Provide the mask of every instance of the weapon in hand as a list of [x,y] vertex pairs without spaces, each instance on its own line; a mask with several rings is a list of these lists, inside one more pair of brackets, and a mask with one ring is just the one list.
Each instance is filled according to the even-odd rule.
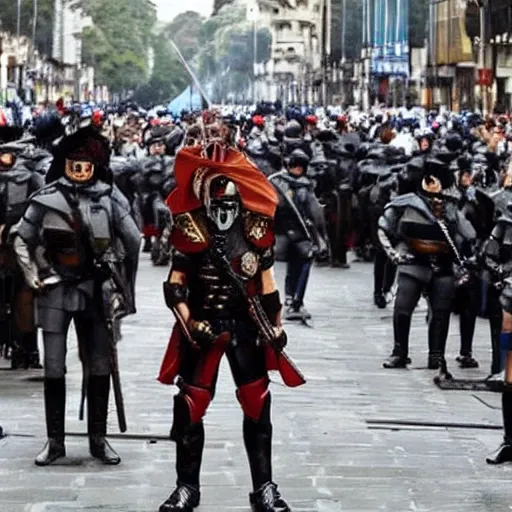
[[[127,426],[125,409],[120,376],[117,347],[117,343],[121,338],[120,322],[123,317],[133,312],[133,304],[131,292],[126,282],[122,277],[116,265],[113,261],[103,261],[99,266],[99,271],[104,277],[107,276],[106,280],[102,279],[102,311],[106,324],[110,340],[110,370],[120,432],[123,433],[127,431]],[[80,418],[82,421],[84,414],[85,387],[83,382],[82,389],[82,398],[80,408]]]
[[223,252],[214,245],[211,250],[211,254],[214,260],[218,262],[220,268],[230,280],[241,296],[247,302],[250,313],[259,330],[259,341],[273,350],[276,358],[283,381],[290,387],[298,386],[305,383],[305,379],[300,371],[286,353],[278,345],[279,339],[276,335],[276,330],[268,318],[257,296],[249,296],[242,278],[234,272],[230,263]]

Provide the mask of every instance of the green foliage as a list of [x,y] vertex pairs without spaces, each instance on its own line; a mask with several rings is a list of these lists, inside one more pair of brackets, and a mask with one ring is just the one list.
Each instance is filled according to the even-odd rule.
[[162,32],[163,38],[171,38],[179,48],[186,60],[191,59],[199,53],[200,49],[200,33],[202,28],[203,20],[201,15],[192,11],[188,11],[178,15],[173,21],[166,25]]
[[[36,46],[41,53],[46,55],[51,54],[52,46],[53,18],[53,0],[38,0],[38,10],[36,32]],[[17,0],[0,0],[0,30],[16,34],[17,30]],[[33,1],[25,0],[21,3],[20,34],[32,38],[33,32]]]
[[114,92],[124,91],[136,88],[147,82],[149,73],[148,64],[148,57],[152,39],[152,31],[156,21],[156,11],[149,0],[83,0],[75,4],[93,18],[94,29],[86,30],[83,35],[83,59],[84,63],[95,67],[97,83],[105,84]]
[[[240,94],[247,89],[253,75],[254,51],[254,24],[246,20],[246,6],[241,2],[234,1],[223,7],[213,16],[202,23],[199,33],[199,42],[200,50],[195,59],[195,63],[202,81],[210,83],[213,87],[214,94],[213,101],[218,101],[226,97],[227,93]],[[256,62],[264,62],[269,60],[271,51],[271,34],[267,28],[261,28],[256,31]]]
[[233,0],[214,0],[213,16],[217,15],[222,8],[233,2]]
[[172,48],[166,39],[160,36],[155,36],[153,41],[154,61],[154,66],[152,75],[148,83],[138,90],[136,94],[135,99],[145,104],[153,103],[160,104],[168,101],[179,94],[190,82],[187,74]]

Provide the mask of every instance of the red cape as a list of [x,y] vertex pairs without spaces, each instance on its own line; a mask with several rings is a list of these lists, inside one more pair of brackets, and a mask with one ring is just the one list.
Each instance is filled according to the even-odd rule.
[[274,188],[264,175],[239,151],[232,149],[228,150],[225,162],[221,163],[201,158],[201,146],[183,148],[176,157],[174,172],[177,186],[167,199],[166,203],[173,215],[193,211],[203,206],[201,200],[194,195],[193,186],[194,173],[200,168],[208,169],[206,176],[217,173],[222,175],[234,182],[238,188],[244,208],[250,211],[273,219],[278,202],[278,197]]

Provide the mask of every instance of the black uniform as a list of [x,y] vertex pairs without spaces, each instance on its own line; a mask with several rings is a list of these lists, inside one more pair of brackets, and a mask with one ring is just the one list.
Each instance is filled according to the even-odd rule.
[[[300,176],[294,176],[285,171],[273,175],[269,178],[279,193],[280,201],[276,215],[276,234],[280,236],[287,263],[287,272],[285,282],[286,304],[288,308],[284,318],[291,320],[298,320],[310,318],[309,314],[304,307],[304,299],[311,269],[315,255],[319,251],[326,251],[325,224],[321,207],[315,195],[313,182],[304,174]],[[306,167],[307,156],[299,150],[302,154],[302,165]],[[298,158],[297,154],[292,154],[292,158]],[[290,167],[295,165],[291,159]]]
[[405,367],[408,362],[409,334],[412,314],[423,292],[427,293],[431,311],[428,336],[429,348],[429,368],[436,368],[445,363],[444,358],[453,298],[455,290],[454,264],[457,260],[454,250],[465,241],[474,237],[474,231],[469,223],[462,218],[455,205],[446,204],[443,211],[437,210],[443,205],[438,205],[434,209],[430,200],[423,196],[411,193],[398,197],[388,205],[379,222],[379,237],[383,246],[391,260],[398,264],[398,288],[394,313],[394,346],[391,356],[383,365],[387,368]]
[[[52,182],[32,196],[23,217],[13,229],[13,245],[28,286],[37,292],[37,320],[43,332],[45,367],[44,391],[48,442],[36,458],[36,465],[48,465],[66,454],[64,442],[66,350],[67,334],[72,319],[76,328],[80,355],[87,383],[88,429],[91,454],[107,464],[118,464],[120,459],[105,439],[110,383],[112,345],[117,335],[110,313],[123,316],[134,312],[134,287],[140,241],[140,233],[131,215],[128,202],[116,187],[112,185],[108,166],[110,151],[108,141],[91,129],[84,129],[62,140],[47,178]],[[113,267],[117,268],[118,276],[114,284]],[[115,299],[115,313],[109,310]]]
[[22,273],[17,263],[11,240],[9,236],[11,229],[22,217],[30,196],[44,185],[44,179],[42,175],[31,168],[21,156],[26,148],[21,144],[11,143],[0,146],[0,267],[0,347],[12,349],[12,369],[30,368],[40,368],[37,344],[37,329],[34,323],[34,300],[33,293],[25,283]]

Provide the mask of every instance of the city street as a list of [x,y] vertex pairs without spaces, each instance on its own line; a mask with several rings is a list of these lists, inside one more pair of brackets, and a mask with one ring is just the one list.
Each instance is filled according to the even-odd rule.
[[[307,385],[297,389],[287,389],[278,382],[272,385],[275,441],[274,452],[274,478],[294,512],[431,512],[499,512],[512,509],[512,467],[489,467],[484,457],[501,441],[500,395],[492,392],[440,391],[432,382],[435,372],[427,371],[425,303],[415,315],[411,338],[411,370],[383,370],[382,361],[389,354],[392,343],[391,309],[379,310],[372,305],[372,264],[354,263],[350,270],[314,268],[305,305],[313,314],[314,328],[288,325],[289,352],[308,379]],[[167,440],[171,422],[173,389],[155,381],[173,320],[162,299],[161,284],[169,270],[152,267],[147,254],[142,255],[138,285],[138,314],[125,322],[119,352],[129,431],[119,436],[113,401],[109,420],[112,443],[123,459],[120,467],[102,467],[89,456],[85,423],[78,422],[81,376],[75,341],[69,342],[68,359],[67,444],[67,464],[38,469],[32,462],[45,440],[44,413],[40,372],[15,373],[0,370],[0,423],[8,435],[0,441],[0,512],[155,512],[174,487],[174,444]],[[202,503],[199,512],[249,511],[250,476],[242,441],[242,414],[237,402],[227,364],[223,363],[217,396],[205,420],[207,440],[202,473]],[[448,361],[455,376],[485,378],[490,368],[489,325],[479,319],[474,353],[481,366],[478,370],[458,370],[454,360],[459,348],[458,319],[453,317],[448,346]],[[282,286],[285,268],[279,263],[278,278]],[[399,426],[400,421],[418,423]],[[445,425],[458,423],[457,429]]]

